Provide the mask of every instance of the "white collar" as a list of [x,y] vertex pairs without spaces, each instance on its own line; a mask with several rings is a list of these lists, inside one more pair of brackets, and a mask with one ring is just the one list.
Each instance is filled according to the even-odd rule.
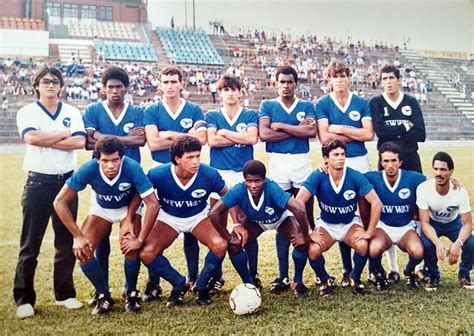
[[176,174],[176,169],[175,171],[176,166],[173,164],[171,164],[170,167],[172,175],[173,178],[176,184],[184,191],[190,188],[191,185],[193,184],[197,177],[198,172],[196,172],[186,185],[183,185],[182,183]]
[[278,97],[277,100],[283,109],[289,114],[294,110],[299,101],[299,99],[295,97],[295,101],[294,102],[289,108],[284,104],[280,97]]
[[340,181],[339,180],[339,185],[337,186],[330,173],[329,174],[329,178],[332,188],[338,195],[341,190],[345,180],[347,168],[346,165],[345,165],[343,169],[343,175]]
[[329,95],[331,99],[332,99],[334,103],[342,113],[345,113],[349,107],[350,104],[353,96],[353,92],[349,92],[349,95],[347,100],[345,106],[341,106],[337,100],[334,92],[331,92]]
[[181,99],[181,103],[176,113],[173,113],[170,107],[165,101],[164,99],[162,102],[164,107],[166,111],[173,120],[176,120],[184,108],[186,101],[187,100]]
[[401,179],[402,173],[402,169],[399,169],[399,172],[398,177],[396,181],[392,187],[387,179],[386,173],[383,169],[382,173],[383,179],[386,186],[392,193],[398,188],[399,183]]
[[402,101],[404,97],[404,93],[400,91],[399,94],[399,96],[395,101],[391,100],[385,92],[381,94],[387,103],[388,104],[395,110],[396,110]]
[[116,126],[120,124],[120,123],[123,119],[128,108],[129,104],[127,103],[124,104],[124,108],[123,109],[120,113],[117,119],[115,117],[107,104],[107,102],[106,100],[102,102],[102,104],[106,112],[111,120]]

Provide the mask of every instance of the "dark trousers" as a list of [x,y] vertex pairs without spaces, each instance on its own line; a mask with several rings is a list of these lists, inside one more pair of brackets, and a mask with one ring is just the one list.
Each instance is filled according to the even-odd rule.
[[[14,298],[17,305],[29,303],[34,305],[36,298],[34,287],[34,277],[41,245],[50,218],[51,218],[54,232],[55,255],[54,260],[54,288],[56,300],[64,300],[76,296],[72,275],[75,263],[75,257],[72,250],[73,242],[73,237],[58,217],[53,207],[53,202],[66,180],[73,172],[63,175],[50,175],[30,173],[26,182],[22,196],[23,222],[20,244],[20,248],[14,283]],[[71,210],[75,219],[77,218],[78,201],[76,197],[70,205]]]

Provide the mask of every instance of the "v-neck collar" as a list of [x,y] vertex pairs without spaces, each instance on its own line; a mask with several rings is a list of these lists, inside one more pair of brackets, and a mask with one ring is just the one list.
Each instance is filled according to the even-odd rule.
[[233,126],[240,116],[240,115],[243,110],[243,109],[241,106],[239,109],[235,115],[234,115],[233,119],[230,118],[225,108],[223,107],[222,106],[221,111],[225,119],[229,125],[229,126]]
[[392,193],[397,189],[401,179],[402,175],[402,169],[399,169],[399,172],[398,177],[396,181],[393,186],[393,188],[390,184],[387,178],[385,170],[382,171],[382,174],[384,182],[386,186]]
[[100,165],[99,166],[99,170],[101,177],[104,182],[110,186],[113,186],[118,180],[120,178],[124,160],[125,158],[125,156],[123,156],[122,159],[118,174],[111,180],[106,176],[102,169]]
[[102,104],[106,112],[113,123],[117,126],[120,124],[124,117],[129,105],[130,104],[126,103],[124,105],[123,111],[122,109],[117,119],[114,115],[107,104],[107,101],[103,101]]
[[60,100],[58,103],[57,108],[54,114],[51,114],[45,106],[38,100],[36,103],[40,107],[42,111],[48,115],[52,120],[56,120],[60,113],[62,108],[62,103]]
[[286,105],[285,105],[280,97],[278,97],[277,100],[283,109],[289,114],[294,110],[299,101],[300,100],[296,97],[295,96],[295,100],[289,109]]
[[183,185],[182,183],[176,174],[175,168],[177,167],[173,164],[171,164],[170,167],[172,176],[176,184],[184,191],[185,191],[191,187],[196,179],[199,171],[199,169],[188,182],[186,185]]
[[345,105],[344,106],[340,105],[335,96],[335,93],[333,92],[332,91],[329,95],[338,109],[343,113],[345,113],[349,107],[351,103],[353,96],[352,92],[349,92],[349,95]]
[[347,168],[345,165],[343,169],[343,174],[338,186],[336,186],[336,184],[331,175],[332,174],[328,174],[331,185],[336,194],[339,194],[345,181],[346,174],[347,170]]
[[391,100],[385,92],[381,94],[387,103],[389,105],[395,110],[398,108],[402,101],[404,97],[404,93],[400,91],[399,94],[399,96],[395,101]]
[[181,103],[177,111],[174,114],[173,112],[168,104],[163,100],[162,103],[164,108],[170,117],[174,120],[176,120],[179,116],[184,108],[186,101],[187,100],[183,99],[182,98]]
[[249,200],[251,205],[254,210],[258,211],[261,209],[264,199],[265,195],[263,190],[261,196],[260,194],[260,198],[257,205],[255,203],[251,194],[249,190],[247,188],[247,192]]

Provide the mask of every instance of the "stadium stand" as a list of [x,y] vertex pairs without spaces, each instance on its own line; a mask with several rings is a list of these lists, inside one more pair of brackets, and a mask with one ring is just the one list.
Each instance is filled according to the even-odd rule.
[[27,30],[40,31],[45,29],[44,21],[39,20],[24,18],[4,17],[0,17],[0,29],[8,29],[23,30]]
[[135,43],[121,42],[105,41],[94,44],[98,54],[102,54],[106,60],[120,60],[143,61],[151,61],[156,62],[158,58],[153,48],[152,44],[148,43]]
[[203,30],[179,29],[173,29],[157,27],[156,30],[167,56],[171,63],[184,64],[182,63],[193,64],[224,65],[224,61],[215,48],[210,39]]
[[111,39],[135,41],[140,41],[140,36],[134,23],[105,22],[98,21],[92,24],[88,22],[77,21],[79,22],[70,22],[67,26],[70,36],[74,38],[90,38]]

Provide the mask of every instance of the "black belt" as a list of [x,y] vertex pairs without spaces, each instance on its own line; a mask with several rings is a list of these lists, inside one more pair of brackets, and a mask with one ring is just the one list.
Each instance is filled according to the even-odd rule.
[[68,178],[72,176],[73,172],[74,171],[70,171],[62,174],[46,174],[34,172],[29,171],[31,172],[28,172],[28,177],[39,178],[51,179],[56,180],[63,180]]

